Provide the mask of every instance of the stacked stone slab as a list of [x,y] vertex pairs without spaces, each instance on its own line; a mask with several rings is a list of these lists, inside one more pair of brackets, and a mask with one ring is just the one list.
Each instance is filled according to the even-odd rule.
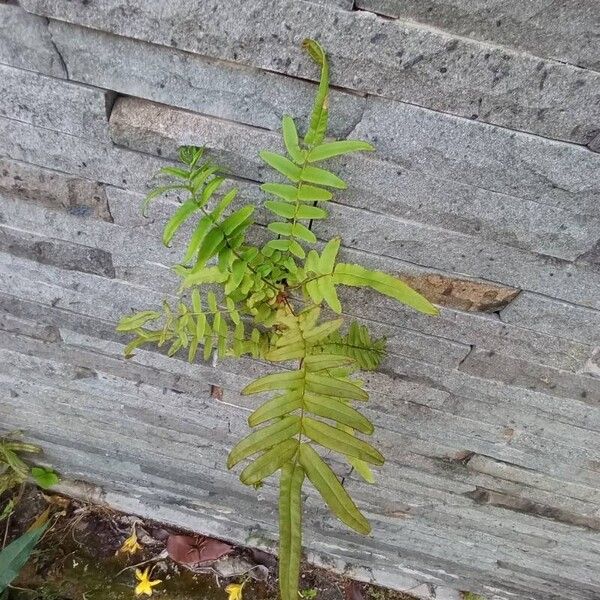
[[439,319],[424,317],[359,289],[343,295],[347,314],[388,338],[390,355],[381,372],[367,376],[371,399],[366,411],[377,427],[377,443],[388,458],[373,487],[362,484],[344,464],[332,463],[374,525],[366,539],[347,531],[330,516],[308,488],[306,553],[313,562],[425,598],[456,600],[467,590],[498,600],[594,599],[600,597],[600,159],[599,8],[593,0],[398,2],[391,0],[250,1],[24,0],[0,6],[0,432],[21,428],[68,480],[96,484],[99,496],[115,506],[244,544],[273,548],[276,540],[276,487],[270,480],[257,494],[224,468],[227,451],[246,430],[246,417],[255,402],[239,393],[244,384],[270,368],[250,359],[191,365],[148,348],[128,362],[121,357],[126,340],[114,331],[117,318],[131,310],[153,307],[175,292],[177,280],[168,268],[181,257],[184,234],[169,249],[160,245],[161,224],[181,199],[175,196],[156,201],[148,220],[139,215],[141,201],[159,167],[174,163],[179,144],[206,145],[208,155],[239,176],[240,196],[257,206],[256,240],[265,238],[260,182],[271,176],[256,156],[259,148],[281,149],[279,126],[282,114],[293,113],[304,128],[315,88],[315,69],[298,49],[304,36],[320,38],[331,56],[334,88],[331,97],[331,135],[372,140],[379,152],[331,162],[350,187],[330,205],[331,220],[312,227],[321,242],[340,232],[344,258],[394,273],[427,292],[442,306]]

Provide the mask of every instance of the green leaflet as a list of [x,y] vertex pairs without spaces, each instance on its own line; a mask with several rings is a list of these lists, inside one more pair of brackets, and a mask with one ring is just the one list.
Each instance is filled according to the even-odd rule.
[[250,395],[266,391],[281,389],[293,389],[303,383],[304,379],[304,373],[301,369],[296,371],[288,371],[269,375],[259,378],[248,385],[242,390],[242,394],[246,395]]
[[185,264],[191,261],[194,256],[198,251],[202,243],[209,231],[213,223],[212,219],[210,215],[206,215],[200,219],[191,237],[184,257],[182,262]]
[[354,362],[351,358],[334,354],[316,354],[314,355],[306,356],[304,359],[304,366],[307,371],[317,371],[327,370],[348,365]]
[[417,311],[432,315],[439,315],[439,310],[434,306],[423,296],[411,288],[402,281],[392,276],[382,272],[369,270],[359,265],[352,264],[338,263],[336,266],[333,277],[335,282],[350,286],[363,287],[369,287],[383,294],[391,297],[402,303],[412,307]]
[[192,270],[192,274],[203,268],[208,260],[217,253],[220,248],[224,245],[225,239],[223,231],[216,228],[209,231],[199,251],[198,252],[197,261]]
[[269,420],[283,416],[298,409],[302,406],[302,390],[297,389],[271,399],[263,404],[248,417],[248,423],[252,428]]
[[370,525],[366,519],[360,512],[335,474],[312,447],[307,444],[301,444],[299,452],[300,463],[309,479],[335,515],[344,523],[359,533],[366,535],[370,533],[371,529]]
[[324,248],[318,261],[318,272],[322,274],[333,274],[335,263],[341,243],[341,238],[334,238],[327,243]]
[[273,201],[265,201],[265,207],[275,214],[275,215],[290,219],[294,217],[296,211],[295,207],[291,204],[285,202]]
[[269,151],[261,151],[259,154],[263,161],[276,170],[294,182],[298,182],[302,173],[302,169],[283,156]]
[[374,465],[383,465],[384,459],[380,452],[369,444],[341,430],[309,417],[302,418],[302,431],[309,438],[320,445],[345,455],[354,457]]
[[321,66],[321,73],[318,91],[314,103],[313,110],[311,115],[309,128],[304,140],[307,145],[318,144],[322,142],[326,132],[328,120],[329,90],[329,70],[328,63],[325,52],[320,44],[314,40],[310,39],[306,39],[303,43],[303,47],[317,64]]
[[248,205],[241,208],[233,213],[222,222],[221,228],[226,236],[234,235],[235,231],[239,231],[240,226],[244,225],[248,220],[254,211],[254,206]]
[[324,209],[315,206],[299,205],[296,214],[297,219],[322,219],[327,218],[328,214]]
[[274,473],[294,457],[298,449],[298,441],[295,439],[288,439],[269,450],[256,459],[245,468],[240,475],[240,480],[246,485],[255,485]]
[[347,381],[331,377],[319,375],[309,372],[306,376],[306,389],[309,391],[319,395],[333,396],[338,398],[342,398],[366,401],[368,399],[368,395],[363,389],[356,385]]
[[297,191],[297,195],[299,200],[308,202],[319,201],[329,201],[332,197],[332,193],[328,190],[305,184],[302,184]]
[[366,482],[371,484],[375,484],[375,478],[373,473],[370,467],[366,462],[361,460],[354,457],[346,457],[347,461],[362,478]]
[[263,450],[269,449],[277,444],[294,436],[300,433],[301,421],[299,417],[294,415],[285,417],[278,421],[270,425],[258,430],[244,438],[234,446],[229,455],[227,463],[228,470],[230,469],[242,460],[254,454]]
[[298,188],[287,184],[269,183],[265,183],[260,186],[261,190],[267,193],[273,194],[289,202],[293,202],[297,199],[298,193]]
[[163,231],[163,244],[168,247],[175,233],[184,222],[195,212],[200,209],[199,205],[194,199],[190,199],[181,205],[179,208],[169,220],[166,225]]
[[312,149],[308,155],[307,160],[309,162],[315,162],[345,154],[358,151],[374,151],[375,148],[367,142],[358,140],[342,140],[318,145]]
[[335,398],[315,395],[308,393],[304,396],[305,408],[312,413],[323,418],[329,419],[352,428],[369,435],[373,433],[374,428],[371,422],[359,412],[347,404]]
[[268,229],[279,235],[292,236],[292,228],[293,224],[286,222],[273,222],[268,225]]
[[334,174],[324,169],[307,165],[303,170],[301,175],[303,181],[305,181],[316,184],[341,189],[346,189],[347,185],[344,181]]
[[328,337],[340,328],[343,322],[343,319],[335,319],[323,323],[315,327],[312,327],[303,333],[303,339],[310,344],[317,344]]
[[302,542],[302,504],[301,491],[304,480],[304,469],[295,461],[290,461],[284,465],[281,471],[279,503],[279,528],[280,532],[279,551],[279,583],[281,600],[298,600],[298,584],[301,558]]
[[298,165],[302,165],[305,159],[306,153],[300,148],[299,143],[298,135],[294,121],[289,115],[284,115],[282,122],[282,128],[285,147],[293,161]]
[[170,175],[176,178],[187,180],[190,174],[190,171],[182,168],[168,166],[160,169],[159,173]]
[[311,231],[304,225],[301,223],[297,222],[292,224],[291,235],[309,243],[316,243],[316,238],[315,234]]
[[122,317],[117,325],[116,330],[120,332],[131,331],[140,328],[149,321],[158,319],[161,315],[161,313],[154,311],[141,311],[129,317]]

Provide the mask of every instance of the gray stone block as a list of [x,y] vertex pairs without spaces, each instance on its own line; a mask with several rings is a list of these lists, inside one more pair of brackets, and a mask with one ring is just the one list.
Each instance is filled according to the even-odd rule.
[[396,18],[406,19],[438,28],[450,33],[515,48],[538,56],[600,71],[600,46],[597,33],[600,22],[600,11],[598,3],[593,0],[581,0],[574,2],[567,0],[538,0],[527,2],[510,0],[499,3],[494,0],[453,0],[444,2],[415,0],[356,0],[357,8]]
[[90,139],[86,139],[34,126],[9,119],[0,118],[0,155],[10,159],[24,162],[100,182],[141,191],[146,191],[149,187],[148,183],[161,167],[170,164],[159,158],[122,149]]
[[64,211],[72,215],[102,219],[106,221],[112,221],[109,209],[104,185],[93,181],[68,175],[68,174],[5,158],[0,157],[0,192],[4,195],[57,210]]
[[460,370],[485,379],[494,379],[515,386],[543,392],[547,394],[567,398],[575,398],[587,403],[597,406],[600,401],[600,381],[594,379],[584,375],[577,375],[533,364],[490,351],[474,349],[460,365]]
[[446,34],[430,28],[381,18],[371,13],[339,10],[305,2],[283,1],[266,5],[262,2],[225,2],[196,5],[192,11],[184,0],[171,1],[168,12],[157,15],[152,6],[139,0],[132,0],[117,10],[109,0],[89,5],[58,0],[23,0],[26,9],[49,17],[185,50],[218,58],[235,61],[261,68],[314,79],[316,70],[299,51],[298,46],[308,32],[320,40],[331,55],[333,84],[339,86],[380,95],[450,113],[545,136],[583,144],[590,142],[598,134],[600,74]]
[[0,3],[0,63],[60,78],[67,76],[65,67],[48,31],[46,19],[25,12],[21,7],[12,4]]
[[[551,423],[559,423],[580,428],[584,430],[596,432],[600,431],[600,409],[592,402],[586,403],[584,397],[565,402],[564,398],[547,393],[528,389],[523,387],[509,385],[502,381],[487,379],[461,371],[443,369],[401,357],[397,357],[384,365],[383,372],[390,377],[403,380],[417,381],[425,385],[439,389],[461,398],[475,399],[490,405],[490,412],[494,412],[496,404],[500,403],[512,408],[516,421],[505,421],[505,425],[512,428],[521,419],[530,418],[522,416],[533,410],[539,414],[538,422]],[[504,444],[511,444],[510,440],[504,437]],[[591,475],[585,478],[593,483],[594,479]],[[468,445],[461,450],[473,450]],[[570,439],[577,440],[576,434]],[[567,468],[562,476],[569,473]]]
[[[480,123],[471,122],[393,101],[371,98],[363,118],[351,136],[371,140],[376,145],[378,155],[395,161],[401,171],[405,169],[482,188],[573,212],[580,216],[584,213],[599,216],[600,185],[595,174],[600,168],[600,157],[585,149]],[[533,215],[544,208],[535,209],[531,206],[528,221],[537,219]]]
[[600,312],[572,304],[558,301],[554,298],[523,292],[514,302],[500,313],[500,317],[503,322],[544,333],[595,345],[600,345]]
[[82,137],[90,137],[108,141],[108,118],[107,114],[112,98],[110,93],[84,85],[63,81],[28,71],[0,65],[0,116],[14,119],[34,125]]
[[[26,233],[22,231],[16,231],[0,224],[0,251],[24,258],[32,260],[43,265],[53,265],[64,269],[84,272],[111,278],[115,278],[115,272],[110,253],[101,249]],[[0,223],[3,222],[4,217],[0,209]]]
[[0,311],[0,331],[7,332],[28,337],[32,337],[38,339],[48,342],[55,342],[61,339],[59,329],[55,326],[50,325],[23,318],[17,317],[1,308]]
[[[220,118],[237,121],[264,128],[280,129],[283,114],[292,114],[298,117],[297,123],[301,131],[306,128],[315,90],[314,84],[273,73],[202,57],[174,49],[54,21],[49,24],[52,36],[64,59],[72,79],[132,96],[141,97]],[[331,95],[331,135],[345,137],[360,119],[365,102],[363,97],[334,90]]]
[[[532,177],[521,161],[513,161],[514,148],[508,148],[505,154],[494,163],[487,149],[498,151],[498,145],[482,144],[478,152],[471,155],[463,146],[458,149],[449,141],[471,135],[477,138],[482,128],[472,123],[466,123],[463,131],[449,137],[439,135],[428,119],[438,120],[438,115],[429,111],[421,111],[424,118],[413,131],[413,120],[403,118],[398,128],[390,121],[385,131],[377,124],[379,120],[386,120],[387,111],[381,110],[371,121],[378,132],[375,154],[337,162],[334,168],[348,184],[349,188],[339,197],[343,203],[368,210],[488,239],[503,244],[572,261],[594,246],[600,233],[599,189],[594,190],[596,186],[593,174],[598,167],[588,169],[588,178],[579,170],[581,158],[587,162],[587,155],[576,152],[568,159],[573,169],[568,173],[563,168],[566,158],[549,160],[550,154],[530,136],[531,144],[523,143],[521,155],[527,153],[527,161],[538,148],[534,168],[554,173],[562,170],[566,179],[583,178],[572,185],[573,191],[559,189],[541,177]],[[507,172],[518,172],[519,185],[510,181]],[[372,136],[366,127],[352,137]],[[445,116],[439,121],[442,128],[449,117]],[[504,130],[496,129],[502,139]],[[501,164],[510,165],[508,169],[501,168]],[[487,168],[478,167],[485,161]]]

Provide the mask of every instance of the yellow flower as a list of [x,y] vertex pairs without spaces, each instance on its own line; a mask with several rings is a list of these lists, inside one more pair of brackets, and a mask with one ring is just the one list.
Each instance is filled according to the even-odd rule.
[[225,590],[229,595],[228,600],[242,600],[242,590],[245,582],[241,584],[230,584],[226,586]]
[[151,581],[150,578],[149,568],[146,568],[143,572],[138,569],[135,570],[136,577],[139,582],[135,589],[135,595],[138,596],[144,594],[148,596],[152,596],[152,588],[157,585],[161,583],[161,580],[155,580]]
[[124,552],[122,553],[134,554],[143,547],[141,545],[138,541],[137,535],[134,528],[131,535],[124,541],[121,547],[118,552],[119,553]]

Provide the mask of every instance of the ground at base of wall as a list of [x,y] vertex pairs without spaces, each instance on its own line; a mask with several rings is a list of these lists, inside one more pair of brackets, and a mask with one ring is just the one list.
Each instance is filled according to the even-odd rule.
[[[28,486],[9,522],[0,524],[0,541],[9,542],[25,531],[42,515],[48,516],[52,524],[19,577],[9,591],[8,600],[122,600],[135,598],[136,571],[143,573],[148,567],[151,580],[162,580],[152,590],[152,595],[162,600],[228,600],[227,585],[244,583],[242,594],[243,600],[276,600],[278,596],[276,575],[277,567],[276,557],[261,551],[234,547],[219,541],[184,532],[153,522],[113,511],[105,507],[42,492]],[[300,584],[301,600],[411,600],[411,596],[375,586],[359,583],[307,565],[303,570]],[[123,544],[134,533],[139,547],[131,554],[123,550]],[[196,562],[196,558],[214,557],[224,553],[220,558]]]

